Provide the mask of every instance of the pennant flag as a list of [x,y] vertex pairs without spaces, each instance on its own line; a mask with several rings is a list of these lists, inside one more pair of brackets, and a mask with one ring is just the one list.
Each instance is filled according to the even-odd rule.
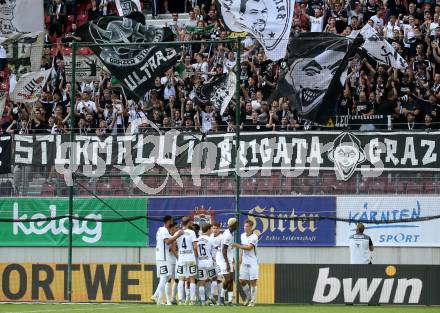
[[153,86],[155,77],[160,76],[167,70],[176,64],[181,50],[179,46],[172,45],[168,46],[158,45],[150,45],[147,43],[173,41],[173,36],[172,31],[168,28],[160,28],[149,25],[144,25],[141,21],[125,17],[106,16],[90,22],[79,29],[78,31],[84,42],[94,43],[90,47],[99,58],[106,68],[132,92],[141,98],[145,95],[146,91]]
[[360,33],[363,37],[365,41],[362,47],[366,52],[370,56],[379,63],[398,69],[403,69],[408,66],[406,62],[402,56],[397,52],[391,44],[382,37],[379,37],[376,30],[367,23],[360,31]]
[[288,47],[288,58],[287,65],[280,77],[276,89],[268,101],[270,104],[272,100],[284,97],[288,97],[292,109],[296,109],[299,115],[304,118],[317,123],[324,124],[328,121],[328,117],[333,113],[334,105],[342,89],[346,77],[348,61],[353,58],[363,41],[360,36],[353,40],[353,39],[328,33],[302,33],[297,36],[292,38]]
[[43,55],[44,41],[44,32],[33,32],[35,33],[19,34],[15,34],[8,37],[0,37],[0,43],[6,52],[6,57],[8,60],[8,64],[13,72],[16,72],[18,76],[30,72],[40,71],[41,65],[41,60]]
[[6,0],[0,1],[0,37],[8,37],[17,33],[44,31],[44,13],[43,0]]
[[205,84],[198,88],[196,94],[196,103],[199,105],[213,105],[216,110],[219,110],[221,115],[222,115],[229,104],[231,100],[235,93],[236,87],[236,75],[232,70],[227,74],[222,74],[219,78],[214,81],[210,83]]
[[288,0],[218,0],[219,11],[224,22],[227,28],[234,32],[249,32],[258,40],[263,47],[268,58],[275,61],[285,57],[286,50],[288,43],[294,8],[294,1]]
[[52,71],[52,69],[35,72],[31,72],[24,75],[18,80],[11,97],[11,100],[17,102],[31,103],[37,101],[41,95],[42,89],[46,82],[48,77]]
[[140,1],[138,0],[117,0],[115,1],[119,17],[120,16],[126,16],[134,12],[140,12],[142,11]]

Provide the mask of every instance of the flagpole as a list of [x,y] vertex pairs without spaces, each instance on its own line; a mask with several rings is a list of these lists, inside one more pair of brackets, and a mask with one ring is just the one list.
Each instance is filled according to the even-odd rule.
[[[75,173],[71,172],[71,184],[69,187],[69,212],[68,243],[68,262],[67,285],[67,289],[68,301],[71,302],[72,300],[72,270],[73,238],[73,222],[72,218],[73,214],[73,201],[74,191]],[[75,118],[74,114],[75,106],[75,99],[76,83],[75,79],[76,71],[76,54],[78,46],[76,41],[72,41],[72,74],[71,81],[70,108],[70,141],[71,145],[70,164],[70,169],[73,169],[73,143],[75,139],[74,129],[75,123]]]
[[[236,39],[237,50],[236,63],[236,107],[235,114],[236,134],[235,139],[236,147],[235,170],[235,179],[236,185],[235,200],[235,204],[237,224],[237,228],[234,235],[234,241],[239,243],[240,235],[239,237],[240,229],[240,183],[239,166],[240,124],[241,107],[240,102],[240,97],[241,83],[240,79],[241,73],[241,66],[240,43],[241,41],[239,36]],[[236,268],[235,272],[236,292],[236,303],[238,306],[239,302],[239,250],[237,247],[235,250]]]

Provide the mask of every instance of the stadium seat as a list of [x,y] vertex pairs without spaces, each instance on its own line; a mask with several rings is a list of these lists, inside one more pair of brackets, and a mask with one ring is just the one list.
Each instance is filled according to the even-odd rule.
[[290,195],[292,191],[293,185],[293,180],[294,178],[287,177],[283,177],[281,183],[281,192],[284,194],[286,194]]
[[55,186],[54,184],[44,183],[42,186],[42,190],[41,195],[44,196],[49,197],[53,197],[55,192]]
[[406,193],[408,194],[412,194],[417,195],[421,194],[423,185],[422,185],[418,182],[409,181],[406,188]]
[[430,194],[437,194],[438,192],[437,183],[435,182],[428,182],[424,184],[423,189],[423,193]]
[[79,27],[87,23],[88,21],[88,16],[86,14],[82,14],[77,16],[77,26]]
[[221,191],[223,194],[230,195],[234,194],[235,190],[235,185],[236,187],[235,181],[231,178],[225,178],[221,184],[222,187],[223,185],[223,189]]
[[220,187],[220,183],[219,178],[213,177],[207,177],[208,180],[207,185],[207,194],[210,195],[216,195],[219,193]]
[[121,187],[118,189],[116,189],[114,195],[117,196],[124,197],[128,197],[126,196],[130,193],[129,192],[127,187]]

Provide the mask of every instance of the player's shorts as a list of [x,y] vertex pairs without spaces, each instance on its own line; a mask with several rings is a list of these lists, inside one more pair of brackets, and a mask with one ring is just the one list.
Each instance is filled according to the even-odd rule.
[[182,276],[186,278],[193,276],[197,276],[197,266],[196,262],[178,262],[176,268],[176,270],[177,278],[182,277]]
[[220,268],[219,275],[223,275],[228,274],[233,272],[233,265],[231,261],[229,264],[230,271],[227,271],[227,269],[226,262],[222,261],[224,262],[218,262],[219,270]]
[[216,275],[216,269],[213,267],[208,268],[202,267],[198,267],[198,280],[208,280],[213,279]]
[[258,264],[254,265],[246,264],[241,264],[240,268],[239,275],[240,280],[257,280],[259,276],[259,268]]
[[167,261],[156,261],[157,277],[159,278],[163,276],[168,276],[171,278],[175,277],[174,276],[175,268],[175,264],[172,264]]
[[220,274],[221,270],[218,264],[217,265],[215,262],[214,267],[216,271],[216,274],[217,280],[221,280],[223,279],[223,275]]

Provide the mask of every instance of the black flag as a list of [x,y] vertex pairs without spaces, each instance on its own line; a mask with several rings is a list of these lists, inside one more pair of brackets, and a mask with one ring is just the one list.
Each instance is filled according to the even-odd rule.
[[269,101],[283,97],[288,97],[292,109],[296,109],[299,115],[311,121],[322,124],[327,122],[329,116],[332,115],[335,103],[342,89],[346,76],[346,71],[349,61],[356,53],[363,40],[360,36],[354,39],[340,36],[328,33],[302,33],[297,36],[291,38],[288,48],[288,58],[287,65],[277,84],[277,88],[271,96]]
[[222,74],[219,78],[214,81],[210,83],[204,84],[197,89],[196,96],[196,103],[199,105],[213,105],[215,109],[219,110],[222,116],[226,108],[230,102],[235,92],[236,88],[236,74],[232,71],[227,74]]
[[125,17],[106,16],[90,22],[81,28],[79,32],[83,42],[89,42],[93,44],[90,47],[101,60],[111,73],[123,83],[128,89],[139,97],[143,97],[146,91],[153,86],[154,80],[156,76],[161,76],[164,72],[175,64],[179,56],[180,50],[178,46],[149,45],[146,43],[155,42],[164,42],[173,40],[173,34],[169,28],[159,28],[155,26],[146,25],[137,19]]
[[11,173],[11,164],[12,154],[11,145],[12,139],[11,141],[11,136],[0,136],[0,174],[9,173]]

